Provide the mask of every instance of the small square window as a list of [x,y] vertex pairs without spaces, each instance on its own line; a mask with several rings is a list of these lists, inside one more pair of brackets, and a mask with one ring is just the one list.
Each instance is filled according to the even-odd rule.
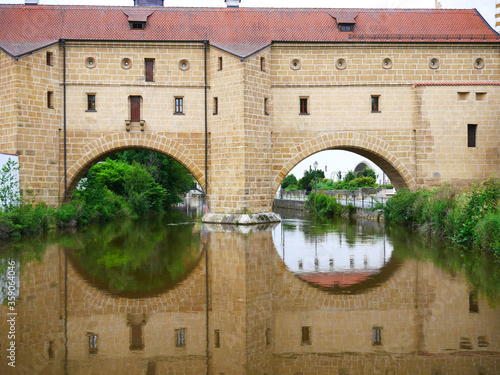
[[55,108],[53,106],[53,93],[52,91],[48,91],[47,94],[47,108],[51,108],[51,109]]
[[220,55],[220,57],[218,57],[218,70],[222,70],[223,68],[223,59]]
[[478,101],[487,101],[487,92],[476,92],[475,95],[475,100]]
[[343,31],[352,31],[354,25],[350,24],[340,24],[340,30]]
[[218,115],[218,97],[214,97],[213,100],[214,98],[213,105],[213,115]]
[[46,55],[46,65],[51,66],[53,65],[53,55],[52,57],[53,53],[51,52],[47,52]]
[[308,98],[300,98],[300,115],[302,115],[309,114],[308,109]]
[[380,112],[380,108],[379,105],[380,99],[379,101],[380,96],[376,95],[372,95],[371,98],[371,112],[378,113]]
[[96,111],[95,99],[96,95],[94,94],[88,94],[87,97],[87,111]]
[[175,100],[175,110],[174,114],[184,114],[183,109],[183,97],[176,97]]
[[470,96],[470,92],[457,92],[457,101],[469,101]]
[[475,146],[476,148],[476,140],[477,128],[477,124],[468,124],[467,133],[468,143],[468,147],[474,148]]
[[186,330],[185,328],[175,329],[176,335],[176,347],[185,347],[186,345],[185,338]]
[[130,28],[133,30],[141,30],[145,29],[146,23],[144,22],[130,22]]

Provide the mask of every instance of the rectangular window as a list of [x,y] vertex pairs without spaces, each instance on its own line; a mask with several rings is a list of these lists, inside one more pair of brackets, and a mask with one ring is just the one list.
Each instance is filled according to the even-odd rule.
[[349,24],[341,24],[340,26],[340,30],[343,31],[352,31],[353,29],[353,25]]
[[134,30],[141,30],[145,29],[146,23],[144,22],[130,22],[130,28]]
[[51,52],[47,52],[46,55],[46,65],[51,66],[52,66],[52,57],[53,53]]
[[479,313],[479,308],[477,296],[477,292],[473,290],[469,294],[469,313]]
[[136,122],[140,121],[141,119],[141,97],[139,96],[130,96],[131,117],[131,121]]
[[175,100],[175,110],[174,114],[183,114],[183,98],[181,97],[176,97]]
[[271,345],[271,328],[266,328],[265,333],[265,337],[266,345]]
[[477,128],[477,124],[468,124],[467,132],[468,146],[469,147],[476,147],[476,138]]
[[301,339],[301,344],[304,345],[311,345],[311,335],[310,328],[312,327],[307,326],[303,326],[301,329],[302,336]]
[[476,101],[487,101],[487,92],[477,92],[476,91],[475,96]]
[[89,354],[96,354],[98,350],[97,343],[97,341],[98,335],[92,334],[88,334],[89,342]]
[[378,346],[382,345],[382,340],[381,335],[382,327],[373,327],[373,344],[374,346]]
[[214,333],[214,344],[215,348],[220,348],[220,332],[219,330],[215,330]]
[[379,96],[371,96],[371,112],[380,112],[379,103]]
[[94,111],[96,110],[95,103],[95,94],[88,94],[87,97],[87,111]]
[[223,59],[222,57],[218,57],[218,70],[222,70],[223,66]]
[[54,345],[54,341],[49,341],[48,354],[49,359],[53,359],[55,356]]
[[53,108],[53,93],[52,91],[48,91],[47,94],[47,108]]
[[457,101],[469,101],[470,96],[470,92],[457,92]]
[[306,98],[300,98],[300,113],[301,115],[308,114],[308,99]]
[[265,115],[269,115],[268,108],[268,98],[264,98],[264,113]]
[[132,324],[131,327],[131,334],[132,336],[130,350],[140,350],[144,348],[143,339],[143,325],[141,324]]
[[145,80],[148,82],[153,82],[154,80],[154,59],[145,59]]
[[218,113],[218,98],[216,97],[212,98],[214,99],[213,104],[214,108],[213,109],[213,115],[217,115]]
[[185,333],[186,329],[185,328],[175,329],[176,333],[176,347],[185,347],[186,343],[185,342]]
[[265,59],[266,58],[262,57],[260,59],[260,67],[261,71],[265,71],[265,64],[264,66]]

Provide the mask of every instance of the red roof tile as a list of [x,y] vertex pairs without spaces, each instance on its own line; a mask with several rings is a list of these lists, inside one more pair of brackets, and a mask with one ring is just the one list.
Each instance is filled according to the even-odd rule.
[[[291,42],[413,42],[429,41],[448,42],[500,42],[500,38],[475,10],[442,10],[358,9],[283,9],[261,8],[193,8],[141,7],[141,12],[152,13],[147,19],[146,30],[130,30],[127,14],[138,9],[131,7],[76,6],[42,6],[0,5],[0,24],[9,26],[0,28],[0,47],[12,55],[18,56],[60,39],[97,40],[121,40],[208,41],[212,44],[243,58],[276,41]],[[355,32],[340,32],[336,20],[355,20]]]

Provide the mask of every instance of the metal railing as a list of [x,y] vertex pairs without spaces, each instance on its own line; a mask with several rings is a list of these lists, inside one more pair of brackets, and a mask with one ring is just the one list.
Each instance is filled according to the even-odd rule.
[[[373,194],[369,194],[369,188],[364,191],[356,190],[352,191],[346,190],[333,190],[317,191],[330,196],[335,197],[339,203],[345,206],[351,204],[357,207],[370,209],[374,207],[378,204],[384,205],[389,198],[390,197],[376,196]],[[279,199],[305,201],[309,195],[303,190],[297,190],[295,191],[279,191],[274,198]]]

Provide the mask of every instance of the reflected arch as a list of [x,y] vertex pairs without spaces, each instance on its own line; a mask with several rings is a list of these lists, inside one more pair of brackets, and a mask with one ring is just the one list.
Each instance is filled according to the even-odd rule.
[[[143,133],[119,133],[111,134],[95,140],[84,147],[83,146],[82,155],[67,171],[67,195],[70,196],[79,182],[93,165],[111,155],[123,151],[137,149],[143,149],[153,151],[164,154],[172,158],[184,166],[193,176],[202,187],[205,183],[205,177],[201,168],[188,157],[188,151],[186,147],[173,140],[159,134]],[[60,187],[64,198],[64,179],[63,177]],[[67,200],[70,198],[66,197],[62,200]]]
[[[273,191],[277,191],[282,181],[297,164],[308,157],[319,152],[329,150],[340,150],[351,151],[368,159],[380,167],[391,181],[396,189],[406,188],[413,189],[416,187],[416,182],[408,167],[401,162],[390,150],[389,144],[381,139],[361,133],[351,132],[338,132],[336,133],[324,133],[319,135],[315,138],[305,141],[290,150],[290,154],[294,155],[289,161],[284,164],[273,182]],[[411,166],[413,168],[414,161]]]

